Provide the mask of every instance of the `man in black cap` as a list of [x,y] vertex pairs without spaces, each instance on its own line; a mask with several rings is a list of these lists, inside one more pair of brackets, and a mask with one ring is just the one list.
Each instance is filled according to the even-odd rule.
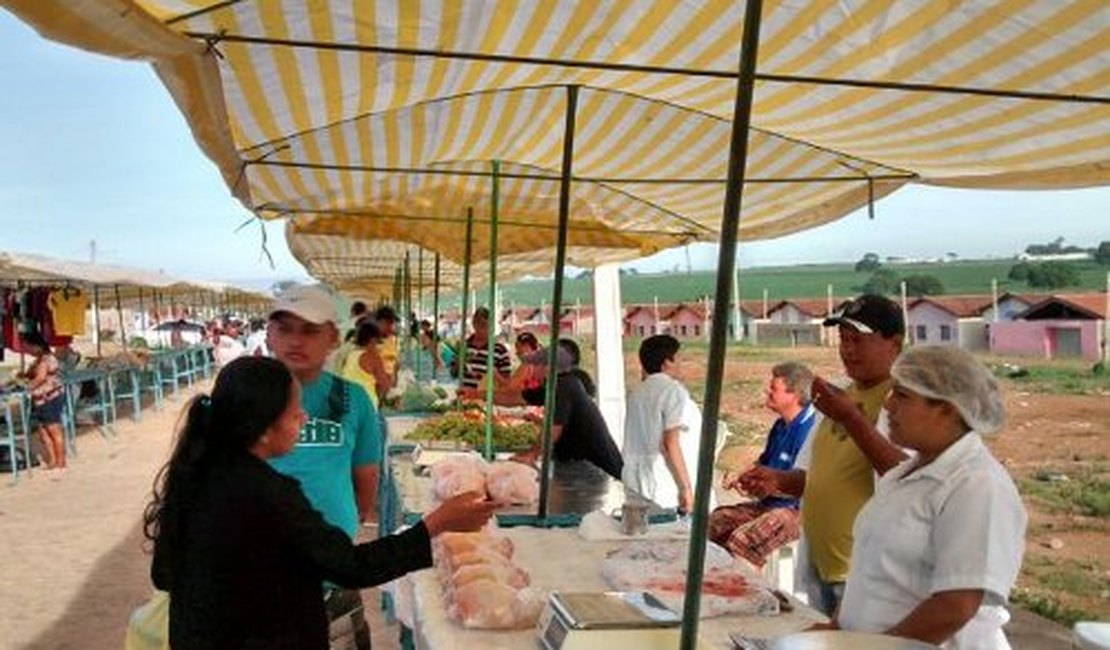
[[891,387],[890,369],[901,351],[905,328],[903,316],[897,304],[883,296],[865,295],[845,303],[842,308],[824,321],[826,327],[839,327],[839,354],[850,382],[842,389],[817,376],[812,382],[813,404],[823,415],[801,451],[794,470],[784,471],[762,467],[748,473],[740,486],[757,497],[780,494],[802,497],[803,563],[797,576],[809,596],[810,605],[831,616],[837,608],[849,570],[853,524],[857,514],[873,493],[876,473],[880,476],[907,456],[887,439],[885,414],[881,407]]

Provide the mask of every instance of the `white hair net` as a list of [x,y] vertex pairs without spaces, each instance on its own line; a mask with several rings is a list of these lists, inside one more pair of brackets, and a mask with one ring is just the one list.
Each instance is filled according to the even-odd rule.
[[971,354],[954,346],[916,346],[906,351],[897,359],[890,373],[896,381],[907,389],[925,397],[943,401],[952,405],[958,412],[967,426],[982,434],[994,433],[1001,428],[1004,418],[1004,407],[997,381],[988,369]]

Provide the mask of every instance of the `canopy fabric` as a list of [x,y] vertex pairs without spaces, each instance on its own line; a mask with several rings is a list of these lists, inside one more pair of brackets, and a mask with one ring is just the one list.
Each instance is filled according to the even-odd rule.
[[269,297],[224,283],[204,281],[185,281],[161,272],[125,266],[56,259],[46,256],[34,254],[0,252],[0,283],[33,282],[46,282],[69,283],[102,287],[112,291],[102,294],[105,299],[113,299],[118,291],[121,301],[133,304],[139,300],[141,290],[149,303],[155,293],[168,298],[191,296],[216,295],[241,303],[258,304],[270,301]]
[[[435,276],[435,253],[408,241],[383,239],[365,239],[343,235],[302,234],[297,232],[298,224],[291,222],[286,225],[286,235],[292,254],[303,264],[310,275],[327,283],[343,293],[371,297],[390,297],[397,273],[408,257],[411,286],[415,289],[420,284],[427,289],[432,289]],[[555,252],[551,247],[497,256],[497,279],[501,282],[524,277],[550,274]],[[570,264],[586,266],[586,261],[620,262],[635,258],[638,253],[628,248],[595,248],[576,246],[567,250]],[[462,287],[463,269],[461,263],[440,257],[440,286],[458,289]],[[490,267],[488,259],[471,264],[471,286],[486,286],[489,282]]]
[[[534,246],[552,246],[567,86],[579,85],[572,219],[626,237],[631,248],[645,253],[691,240],[717,240],[744,11],[735,0],[539,0],[534,2],[422,0],[364,2],[305,0],[0,0],[46,37],[107,54],[150,60],[186,116],[202,149],[218,164],[232,192],[260,216],[312,220],[340,216],[351,233],[384,239],[442,237],[446,242],[419,242],[458,261],[462,210],[488,215],[487,161],[504,160],[502,215],[535,225]],[[831,221],[910,182],[989,188],[1076,188],[1110,182],[1110,4],[1104,0],[999,0],[991,1],[768,0],[764,6],[740,237],[776,237]],[[507,233],[505,251],[524,251],[528,237]],[[417,218],[405,228],[396,219]]]

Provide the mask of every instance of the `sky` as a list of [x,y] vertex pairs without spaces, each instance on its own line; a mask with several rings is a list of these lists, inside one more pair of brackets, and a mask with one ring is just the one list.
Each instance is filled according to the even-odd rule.
[[[0,146],[0,251],[35,253],[66,259],[89,260],[95,247],[95,261],[161,270],[183,278],[233,281],[261,288],[279,280],[308,280],[306,273],[287,250],[280,222],[253,222],[239,230],[253,216],[230,195],[215,165],[202,154],[178,110],[148,64],[101,57],[44,40],[9,14],[0,9]],[[868,251],[884,256],[928,258],[954,253],[963,258],[1010,257],[1032,243],[1045,243],[1064,236],[1066,244],[1093,246],[1110,237],[1110,188],[1043,192],[1005,192],[910,186],[877,203],[874,221],[863,210],[828,225],[773,240],[740,244],[739,259],[742,267],[859,260]],[[669,250],[633,264],[641,271],[664,271],[674,267],[715,268],[717,259],[716,245],[698,244],[687,250]],[[262,252],[263,228],[274,267]]]

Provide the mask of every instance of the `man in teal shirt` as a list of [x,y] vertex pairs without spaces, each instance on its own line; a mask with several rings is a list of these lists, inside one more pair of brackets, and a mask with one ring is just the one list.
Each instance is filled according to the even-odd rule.
[[[354,540],[360,521],[373,521],[383,445],[378,416],[365,391],[360,387],[324,370],[329,355],[340,343],[333,297],[319,287],[298,287],[281,296],[270,313],[266,339],[275,357],[287,366],[302,385],[302,407],[308,416],[297,445],[291,453],[269,461],[276,470],[298,480],[307,498],[328,522],[342,529]],[[356,643],[359,648],[369,648],[369,631],[362,614],[361,602],[357,591],[333,589],[328,594],[328,616],[333,619],[350,615],[355,626]]]

